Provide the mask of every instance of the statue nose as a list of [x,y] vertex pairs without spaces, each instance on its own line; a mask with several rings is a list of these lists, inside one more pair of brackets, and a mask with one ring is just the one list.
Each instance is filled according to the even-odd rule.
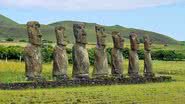
[[101,36],[106,37],[107,35],[102,32],[103,35]]

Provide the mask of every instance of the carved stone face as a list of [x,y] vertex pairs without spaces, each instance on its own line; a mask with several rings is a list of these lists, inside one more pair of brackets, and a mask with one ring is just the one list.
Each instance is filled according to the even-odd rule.
[[39,30],[40,26],[39,22],[35,21],[29,21],[31,22],[27,22],[27,29],[29,41],[30,43],[37,46],[41,46],[42,42],[42,38],[41,40],[42,37],[42,34],[40,32],[40,28]]
[[57,40],[57,44],[59,45],[66,46],[67,44],[67,36],[64,34],[65,28],[61,26],[57,26],[56,28],[55,26],[55,32]]
[[95,27],[97,40],[97,45],[100,46],[106,46],[106,36],[104,32],[105,31],[104,27],[97,25]]
[[146,51],[150,51],[151,50],[151,46],[152,42],[151,44],[150,40],[148,36],[145,36],[143,37],[144,41],[144,48]]
[[122,38],[120,33],[115,31],[113,32],[112,33],[112,37],[114,45],[114,48],[122,49],[124,44],[124,39]]
[[87,44],[87,35],[85,31],[85,25],[82,23],[78,23],[80,24],[73,24],[73,30],[76,42],[76,43]]
[[139,49],[139,42],[137,36],[137,34],[132,32],[130,35],[130,38],[131,50],[136,51]]

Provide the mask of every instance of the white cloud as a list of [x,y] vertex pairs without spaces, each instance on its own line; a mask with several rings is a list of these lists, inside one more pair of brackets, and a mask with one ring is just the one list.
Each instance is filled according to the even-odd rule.
[[10,7],[17,8],[29,9],[36,8],[40,9],[59,10],[65,10],[69,11],[80,10],[127,10],[140,8],[153,7],[157,6],[174,4],[181,1],[185,1],[183,0],[0,0],[0,6]]

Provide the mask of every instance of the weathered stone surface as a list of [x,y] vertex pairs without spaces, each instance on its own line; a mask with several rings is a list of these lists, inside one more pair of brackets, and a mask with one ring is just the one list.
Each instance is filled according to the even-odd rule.
[[137,77],[139,73],[138,74],[139,70],[139,60],[138,56],[137,51],[134,51],[130,50],[129,53],[129,66],[128,73],[130,77]]
[[144,50],[145,48],[144,53],[144,76],[147,77],[154,77],[153,68],[152,70],[152,65],[151,50],[151,43],[149,37],[145,36],[143,37],[144,39]]
[[66,80],[67,78],[67,73],[68,59],[66,51],[67,40],[67,36],[64,34],[65,28],[61,26],[57,26],[56,28],[55,26],[55,32],[57,40],[57,45],[55,46],[54,53],[53,68],[53,78],[57,80]]
[[134,51],[138,51],[139,49],[139,43],[138,38],[136,33],[132,32],[131,32],[129,37],[130,39],[131,50]]
[[119,32],[114,31],[113,33],[112,31],[112,37],[114,45],[114,46],[111,53],[111,58],[112,72],[111,70],[112,75],[118,78],[123,77],[123,69],[124,71],[123,58],[122,51],[121,51],[123,48],[124,39],[122,38]]
[[85,25],[82,23],[78,23],[80,24],[75,24],[73,25],[73,29],[74,35],[76,42],[73,47],[72,51],[73,63],[73,72],[72,72],[74,80],[75,79],[88,79],[89,77],[89,66],[90,66],[88,54],[86,47],[87,41],[86,37],[87,35],[84,29],[85,29]]
[[97,78],[104,77],[108,76],[109,72],[108,71],[109,67],[108,69],[108,62],[107,58],[106,47],[105,49],[106,45],[105,42],[106,36],[104,32],[105,30],[102,26],[96,25],[95,28],[97,40],[97,43],[95,51],[95,59],[93,73],[93,77]]
[[42,65],[42,61],[41,52],[42,40],[41,38],[42,36],[39,29],[40,28],[40,24],[36,21],[31,21],[27,23],[27,31],[28,33],[29,43],[25,48],[24,52],[25,56],[24,59],[25,57],[25,64],[26,72],[25,72],[27,80],[41,80],[42,78],[41,79]]
[[132,32],[130,35],[130,39],[131,49],[129,52],[129,66],[128,73],[130,77],[138,77],[139,75],[139,60],[137,50],[138,52],[139,46],[139,42],[137,36],[137,34]]

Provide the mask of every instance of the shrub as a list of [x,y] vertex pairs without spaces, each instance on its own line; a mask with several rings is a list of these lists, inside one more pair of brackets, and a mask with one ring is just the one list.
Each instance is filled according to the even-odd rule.
[[3,46],[0,46],[0,58],[2,59],[6,59],[7,55],[8,55],[8,51],[7,47]]
[[8,50],[7,57],[9,59],[21,59],[19,58],[23,57],[23,48],[19,46],[10,46],[6,49]]
[[185,58],[185,56],[183,54],[175,52],[174,50],[158,50],[160,51],[156,51],[152,52],[152,58],[156,60],[163,60],[168,61],[181,60]]
[[26,40],[22,39],[23,40],[19,40],[19,42],[28,42]]
[[89,60],[91,65],[95,64],[94,63],[94,54],[95,48],[90,48],[92,49],[88,49]]
[[124,48],[122,51],[123,57],[127,59],[128,59],[129,53],[129,48]]
[[8,38],[7,37],[6,41],[10,42],[15,40],[12,38]]
[[140,43],[144,43],[144,39],[142,38],[140,38],[139,41]]
[[42,42],[45,43],[53,43],[53,41],[48,40],[44,40],[43,38]]
[[[0,59],[11,59],[20,60],[23,56],[24,55],[23,52],[24,48],[19,46],[7,46],[9,47],[4,46],[0,46]],[[152,58],[155,60],[161,60],[170,61],[177,60],[181,60],[185,59],[185,55],[179,52],[177,52],[173,50],[160,50],[158,51],[152,51]],[[54,48],[50,45],[44,45],[42,48],[42,54],[43,62],[51,62],[53,59],[53,50]],[[92,49],[88,49],[89,59],[91,65],[95,64],[94,63],[94,54],[95,48],[90,48]],[[71,65],[72,63],[72,49],[68,48],[66,49],[68,56],[68,61]],[[111,52],[112,48],[107,48],[107,54],[108,62],[110,65],[111,61]],[[121,50],[124,57],[125,58],[127,59],[129,54],[129,49],[127,48],[123,48],[125,49]],[[138,53],[139,59],[144,59],[144,50],[139,50]]]
[[12,59],[21,60],[19,59],[23,57],[23,48],[19,46],[10,46],[6,47],[4,46],[0,46],[0,59]]
[[51,62],[53,58],[53,52],[54,48],[50,45],[43,45],[42,50],[42,58],[43,62]]
[[138,55],[139,59],[144,59],[144,50],[142,49],[143,50],[138,50]]

